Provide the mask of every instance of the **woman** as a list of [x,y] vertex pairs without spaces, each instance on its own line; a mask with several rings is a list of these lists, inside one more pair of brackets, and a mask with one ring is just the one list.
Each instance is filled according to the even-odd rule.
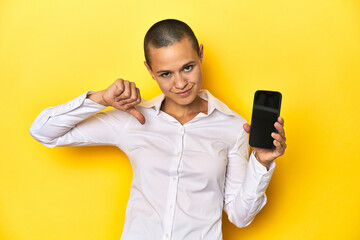
[[[275,150],[255,149],[249,157],[248,134],[250,127],[243,118],[205,90],[201,90],[202,80],[201,64],[203,57],[203,46],[198,44],[196,37],[188,25],[178,20],[168,19],[154,24],[148,31],[144,39],[145,64],[151,76],[158,84],[163,94],[148,101],[142,101],[139,90],[133,82],[119,79],[106,89],[98,92],[89,91],[66,103],[43,110],[30,127],[30,134],[47,147],[62,146],[115,145],[126,153],[132,165],[133,173],[130,196],[127,206],[122,240],[161,239],[222,239],[221,225],[222,209],[226,212],[230,221],[239,227],[247,226],[266,203],[265,192],[275,167],[274,159],[284,153],[286,146],[282,118],[274,125],[279,133],[273,133]],[[115,108],[100,113],[107,105]]]

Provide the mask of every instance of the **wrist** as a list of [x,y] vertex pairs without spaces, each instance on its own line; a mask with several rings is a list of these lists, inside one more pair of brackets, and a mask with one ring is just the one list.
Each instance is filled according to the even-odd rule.
[[103,89],[102,91],[98,91],[92,94],[87,96],[87,98],[88,98],[93,101],[104,106],[110,106],[104,101],[103,96]]
[[257,161],[265,167],[266,167],[267,170],[269,170],[270,166],[272,161],[263,161],[260,157],[257,151],[254,150],[254,154]]

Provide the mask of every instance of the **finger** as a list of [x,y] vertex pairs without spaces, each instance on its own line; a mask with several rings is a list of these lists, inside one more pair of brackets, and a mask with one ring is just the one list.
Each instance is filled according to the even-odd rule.
[[123,81],[124,86],[124,90],[121,94],[120,96],[116,97],[116,99],[115,100],[119,102],[120,105],[122,105],[124,104],[119,101],[130,98],[131,94],[130,82],[126,80]]
[[140,103],[141,103],[142,100],[140,95],[140,91],[137,87],[136,89],[137,95],[136,94],[137,98],[134,102],[127,104],[126,104],[125,108],[128,109],[137,105]]
[[243,123],[243,128],[245,131],[246,132],[249,134],[250,132],[250,125],[246,123],[244,125]]
[[145,124],[145,119],[144,115],[135,108],[134,107],[132,108],[127,110],[127,112],[136,118],[141,124]]
[[275,122],[274,126],[279,134],[285,139],[286,142],[285,132],[283,127],[284,126],[279,123],[279,122]]
[[274,139],[273,143],[276,148],[275,151],[276,152],[278,156],[280,156],[284,154],[285,148],[279,141],[275,140]]
[[271,136],[274,138],[274,142],[275,141],[281,144],[281,145],[284,151],[286,149],[287,145],[285,141],[286,140],[282,138],[281,135],[274,133],[273,132]]
[[283,126],[284,126],[284,120],[280,115],[278,118],[278,122]]
[[117,79],[114,83],[115,87],[114,94],[114,96],[120,96],[123,92],[125,88],[123,81],[124,81],[124,80],[120,78],[121,79]]
[[138,97],[137,94],[138,96],[138,90],[137,92],[135,84],[134,82],[130,82],[131,94],[131,96],[127,99],[122,100],[123,103],[126,104],[132,103],[137,101]]
[[139,88],[136,88],[137,92],[138,100],[140,103],[142,101],[141,97],[140,90]]
[[126,105],[119,103],[121,102],[114,102],[112,106],[117,109],[122,111],[126,111],[125,106]]
[[125,110],[127,110],[131,108],[136,106],[137,105],[141,102],[141,99],[139,99],[135,100],[135,101],[124,105]]
[[278,141],[283,144],[284,142],[285,144],[285,139],[279,134],[274,132],[271,133],[272,138]]

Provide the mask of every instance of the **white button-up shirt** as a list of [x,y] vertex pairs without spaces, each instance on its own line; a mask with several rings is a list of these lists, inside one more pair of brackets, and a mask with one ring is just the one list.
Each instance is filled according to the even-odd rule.
[[175,118],[160,110],[164,95],[162,94],[149,101],[144,101],[135,107],[145,116],[146,122],[143,126],[130,114],[113,108],[102,112],[106,107],[86,98],[95,91],[89,91],[68,102],[43,110],[30,127],[30,133],[34,138],[47,147],[64,146],[115,145],[125,152],[131,162],[133,173],[130,195],[126,210],[124,227],[121,240],[154,240],[158,239],[171,240],[222,240],[222,210],[227,213],[229,221],[239,227],[244,227],[251,223],[257,213],[262,209],[266,202],[265,192],[275,167],[274,161],[268,170],[256,160],[253,152],[249,157],[248,135],[243,129],[245,119],[230,109],[206,90],[200,90],[199,96],[208,101],[208,114],[200,113],[190,121],[182,125]]

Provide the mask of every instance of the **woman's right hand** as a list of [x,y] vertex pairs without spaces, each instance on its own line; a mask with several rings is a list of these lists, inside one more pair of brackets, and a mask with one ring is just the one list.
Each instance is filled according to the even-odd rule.
[[141,124],[145,124],[145,118],[142,113],[137,110],[135,106],[141,102],[140,90],[136,87],[134,82],[130,82],[126,80],[118,79],[106,89],[101,91],[96,92],[87,97],[88,98],[102,105],[107,106],[111,106],[115,108],[128,113],[135,117]]

